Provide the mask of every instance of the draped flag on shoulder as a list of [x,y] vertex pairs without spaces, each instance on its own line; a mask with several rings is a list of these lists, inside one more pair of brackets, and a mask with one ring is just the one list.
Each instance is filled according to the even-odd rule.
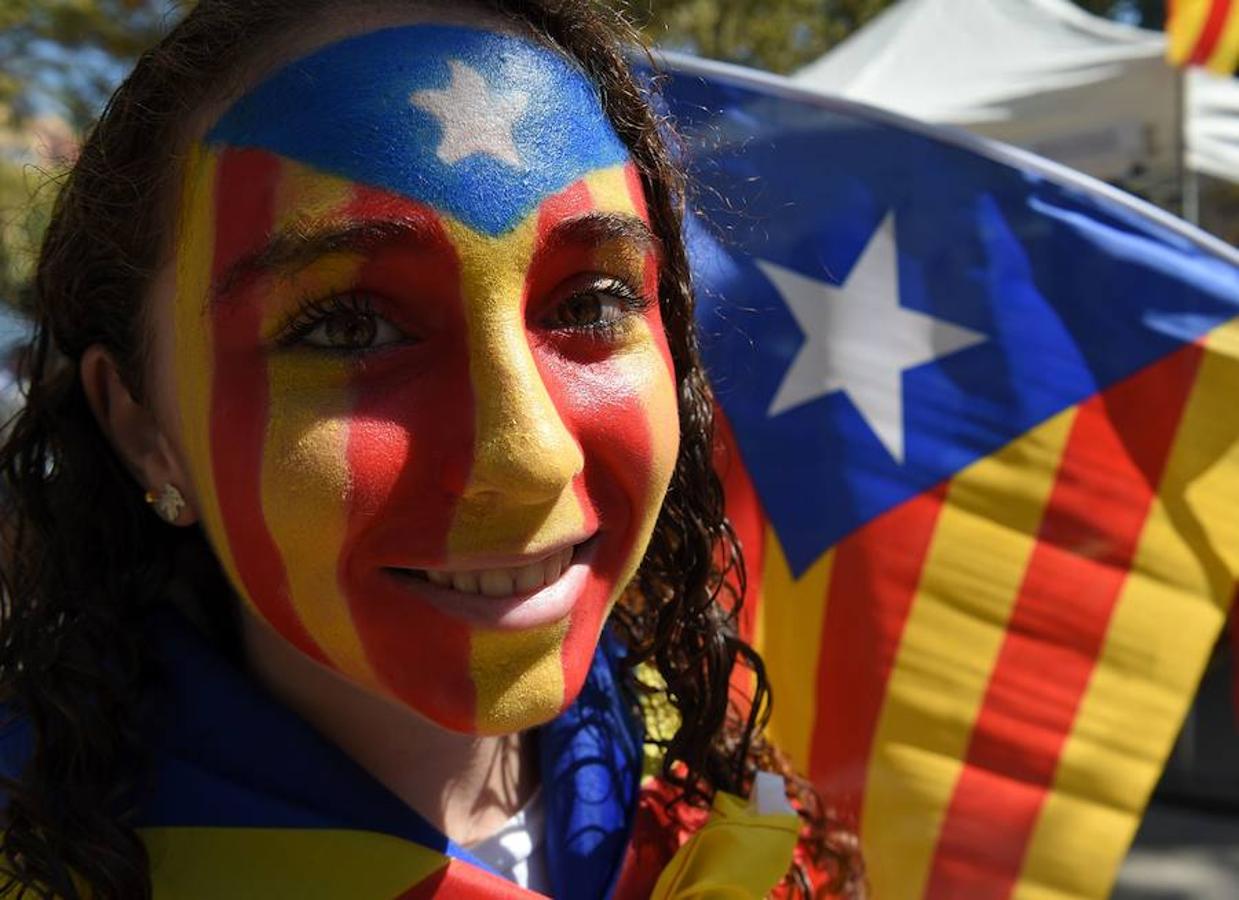
[[1234,0],[1168,0],[1166,29],[1168,37],[1167,58],[1172,64],[1201,66],[1223,75],[1234,74],[1239,67],[1239,3]]
[[689,225],[704,353],[719,403],[728,503],[749,561],[751,626],[775,690],[773,737],[858,826],[876,898],[1101,897],[1108,894],[1236,590],[1239,548],[1239,252],[1116,190],[1012,149],[791,88],[785,80],[702,61],[673,58],[663,98],[684,137],[699,216]]

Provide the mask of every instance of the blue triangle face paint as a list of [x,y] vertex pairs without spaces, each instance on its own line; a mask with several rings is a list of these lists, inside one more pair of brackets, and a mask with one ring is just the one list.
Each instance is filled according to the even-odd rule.
[[391,190],[441,210],[480,232],[494,236],[509,230],[537,208],[539,202],[593,170],[625,162],[629,154],[606,120],[593,85],[574,65],[549,49],[517,36],[452,26],[418,25],[376,31],[331,44],[279,70],[234,104],[207,135],[207,145],[264,149],[359,183]]

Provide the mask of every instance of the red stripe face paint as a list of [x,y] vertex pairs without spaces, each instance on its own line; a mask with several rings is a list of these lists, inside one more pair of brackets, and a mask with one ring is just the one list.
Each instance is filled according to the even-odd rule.
[[186,171],[176,305],[179,395],[192,478],[212,543],[249,609],[299,650],[368,689],[389,696],[443,727],[473,733],[511,732],[548,720],[573,701],[586,675],[604,620],[640,564],[674,467],[679,444],[675,378],[657,304],[658,262],[638,179],[630,163],[596,169],[550,193],[512,227],[493,234],[464,223],[447,208],[327,173],[268,150],[199,147]]
[[[323,653],[291,608],[285,567],[261,513],[261,464],[266,426],[270,412],[266,361],[257,344],[264,309],[254,296],[264,288],[260,280],[246,285],[236,303],[216,306],[210,320],[217,357],[227,358],[227,364],[212,366],[210,429],[210,454],[219,507],[226,534],[218,538],[227,542],[246,596],[253,598],[259,613],[302,651],[323,662]],[[224,154],[218,166],[215,203],[217,232],[211,281],[218,282],[232,261],[256,249],[272,226],[280,170],[279,161],[260,151],[235,151]],[[243,192],[230,189],[231,185],[250,183],[256,189]]]

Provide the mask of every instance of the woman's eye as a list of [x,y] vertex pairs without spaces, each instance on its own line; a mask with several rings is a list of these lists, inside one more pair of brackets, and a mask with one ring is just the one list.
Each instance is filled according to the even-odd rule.
[[311,346],[333,349],[366,349],[393,343],[400,339],[400,334],[393,325],[375,314],[343,311],[327,316],[301,338],[301,343]]
[[614,279],[606,279],[574,293],[558,304],[550,318],[551,328],[574,331],[604,331],[614,326],[628,316],[644,307],[645,302],[638,293],[625,283]]
[[561,305],[558,318],[562,326],[580,328],[612,323],[623,317],[627,310],[622,299],[599,291],[590,291],[577,294],[569,298]]
[[365,295],[352,294],[328,298],[311,304],[288,329],[281,343],[339,351],[361,351],[401,342],[405,337],[397,327],[373,310],[370,298]]

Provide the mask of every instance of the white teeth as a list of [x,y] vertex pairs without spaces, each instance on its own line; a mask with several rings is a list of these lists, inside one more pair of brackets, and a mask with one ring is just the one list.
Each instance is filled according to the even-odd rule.
[[545,582],[549,584],[553,582],[559,578],[570,562],[571,556],[571,550],[566,550],[554,555],[543,562]]
[[512,570],[514,576],[515,588],[515,593],[525,593],[536,589],[546,584],[551,583],[554,579],[544,577],[544,571],[541,563],[522,567]]
[[496,597],[504,597],[531,592],[556,581],[571,564],[574,549],[570,547],[554,554],[549,558],[524,566],[510,568],[479,570],[444,571],[426,570],[425,575],[427,580],[436,585],[447,586],[461,592]]
[[514,592],[514,579],[512,575],[512,570],[486,570],[479,573],[479,581],[480,591],[484,596],[498,597],[511,596]]

